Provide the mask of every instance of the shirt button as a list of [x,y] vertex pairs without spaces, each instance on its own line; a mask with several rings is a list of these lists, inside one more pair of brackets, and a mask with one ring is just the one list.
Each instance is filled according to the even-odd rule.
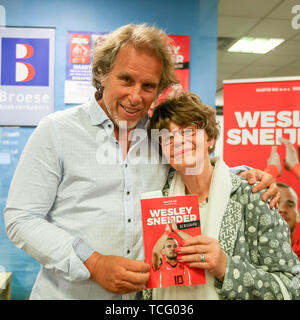
[[127,254],[130,254],[130,250],[127,250]]
[[128,165],[127,166],[127,162],[125,165],[126,169]]
[[127,191],[126,194],[129,195],[130,195],[130,191]]
[[128,223],[132,222],[131,221],[130,217],[128,220]]
[[113,126],[110,124],[108,124],[108,128],[111,128]]

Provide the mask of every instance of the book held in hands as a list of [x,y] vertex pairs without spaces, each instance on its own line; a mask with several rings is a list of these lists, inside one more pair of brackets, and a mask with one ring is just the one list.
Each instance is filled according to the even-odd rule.
[[150,274],[150,278],[148,282],[148,288],[158,288],[172,286],[177,286],[199,284],[206,284],[205,271],[202,269],[189,267],[189,263],[180,262],[180,255],[177,251],[182,246],[184,239],[201,234],[200,219],[198,197],[197,195],[186,195],[182,196],[165,197],[142,199],[141,203],[143,227],[145,256],[146,261],[151,267]]

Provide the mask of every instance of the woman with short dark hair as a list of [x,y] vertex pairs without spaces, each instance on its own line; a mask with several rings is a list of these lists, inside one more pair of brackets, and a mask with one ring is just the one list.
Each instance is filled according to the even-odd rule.
[[185,239],[183,247],[176,249],[181,256],[181,262],[186,263],[191,267],[205,269],[207,285],[182,286],[153,289],[153,299],[299,299],[300,295],[299,287],[295,283],[292,272],[299,263],[298,259],[292,250],[289,235],[289,228],[276,210],[270,208],[268,203],[261,201],[261,193],[253,194],[251,190],[251,186],[245,179],[231,174],[228,167],[220,158],[215,163],[211,163],[210,154],[214,149],[219,132],[214,109],[202,103],[198,96],[192,93],[184,92],[167,99],[155,108],[150,124],[150,129],[155,131],[160,144],[163,155],[167,158],[174,170],[170,171],[169,178],[163,191],[164,196],[177,196],[187,194],[197,194],[199,199],[200,217],[202,234],[197,236]]

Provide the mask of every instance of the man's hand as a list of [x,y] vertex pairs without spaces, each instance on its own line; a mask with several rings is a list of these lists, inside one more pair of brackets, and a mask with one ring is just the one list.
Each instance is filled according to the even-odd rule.
[[254,193],[262,190],[266,188],[268,188],[264,193],[262,196],[262,201],[267,201],[268,199],[272,199],[270,203],[270,207],[273,208],[275,207],[278,208],[278,203],[280,196],[280,194],[274,178],[269,174],[265,172],[258,169],[251,169],[253,170],[248,170],[240,173],[239,175],[243,177],[248,180],[249,184],[255,184],[257,181],[261,181],[257,185],[252,188],[252,192]]
[[96,252],[94,252],[88,260],[84,263],[90,272],[92,279],[105,289],[116,294],[122,294],[144,290],[146,288],[146,284],[149,279],[150,273],[150,266],[142,261],[131,260],[123,257],[110,255],[102,255]]

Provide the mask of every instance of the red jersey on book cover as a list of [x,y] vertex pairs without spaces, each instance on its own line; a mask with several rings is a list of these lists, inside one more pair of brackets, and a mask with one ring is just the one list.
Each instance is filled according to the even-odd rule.
[[146,199],[141,200],[144,240],[144,245],[146,262],[151,266],[150,274],[150,278],[148,282],[148,288],[154,288],[198,284],[205,284],[206,282],[204,270],[196,268],[189,268],[187,264],[177,260],[178,254],[175,250],[182,245],[184,239],[201,234],[198,195],[184,195],[186,196],[165,197]]

